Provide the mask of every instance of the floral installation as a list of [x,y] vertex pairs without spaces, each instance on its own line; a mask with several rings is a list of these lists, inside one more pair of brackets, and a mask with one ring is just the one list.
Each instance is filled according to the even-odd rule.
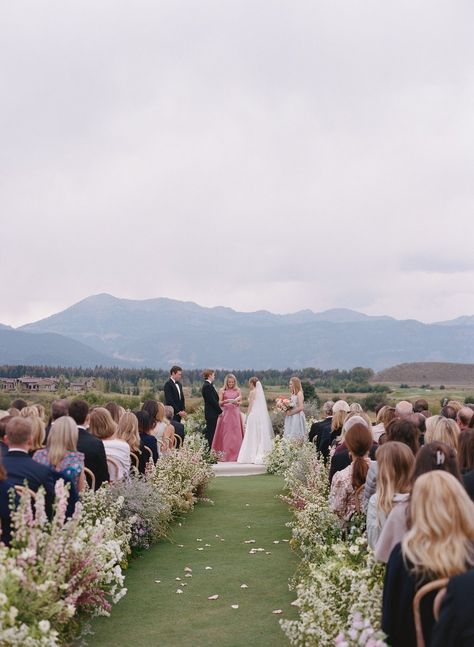
[[283,497],[294,511],[294,520],[288,524],[292,530],[291,548],[300,552],[302,561],[292,584],[297,594],[294,604],[299,610],[299,619],[281,621],[282,627],[292,645],[310,647],[336,645],[343,647],[361,646],[378,647],[385,645],[380,627],[381,603],[384,567],[373,559],[373,553],[368,549],[363,520],[359,517],[354,517],[348,529],[342,529],[339,520],[329,509],[328,500],[329,489],[328,468],[318,456],[312,443],[305,443],[291,454],[291,460],[284,474],[286,491]]
[[302,445],[302,441],[289,440],[279,436],[275,436],[274,443],[272,451],[268,453],[265,459],[265,463],[266,469],[269,474],[284,474],[297,457]]
[[17,509],[12,511],[12,541],[9,547],[0,544],[0,645],[7,647],[57,647],[71,643],[86,633],[88,619],[98,615],[109,615],[112,606],[126,593],[123,570],[136,549],[144,549],[166,534],[174,515],[190,509],[203,495],[206,487],[213,475],[212,469],[205,459],[203,447],[191,439],[182,448],[160,458],[156,466],[150,465],[145,476],[132,475],[127,479],[103,486],[95,492],[88,489],[83,493],[72,517],[66,518],[68,491],[62,480],[57,481],[53,518],[49,520],[46,513],[44,494],[41,488],[36,495],[34,507],[28,489],[22,495]]

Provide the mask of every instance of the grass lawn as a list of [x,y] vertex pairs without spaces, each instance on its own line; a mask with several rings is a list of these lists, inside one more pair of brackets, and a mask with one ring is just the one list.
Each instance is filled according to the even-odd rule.
[[[279,626],[279,619],[296,617],[296,609],[289,605],[295,596],[288,591],[288,580],[295,572],[298,560],[283,539],[290,539],[290,531],[284,525],[291,518],[286,505],[276,498],[284,484],[280,477],[263,475],[251,477],[220,477],[213,481],[209,494],[216,505],[199,504],[194,511],[173,527],[171,539],[156,545],[132,563],[126,578],[127,596],[116,605],[110,618],[99,618],[93,624],[94,635],[89,642],[95,647],[145,646],[160,645],[236,647],[253,645],[275,647],[289,644]],[[264,548],[265,552],[249,554],[251,548]],[[185,567],[192,568],[192,577],[185,577]],[[280,616],[271,613],[277,609],[284,611]],[[211,595],[219,595],[218,600],[207,600]],[[243,543],[254,538],[255,543]],[[230,605],[240,605],[234,610]],[[249,588],[240,588],[245,583]]]

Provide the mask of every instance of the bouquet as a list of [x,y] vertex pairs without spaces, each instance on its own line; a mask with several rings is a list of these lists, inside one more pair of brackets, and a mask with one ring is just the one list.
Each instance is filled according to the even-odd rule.
[[294,406],[290,399],[281,396],[276,399],[275,404],[276,402],[276,409],[277,411],[285,413],[295,407]]

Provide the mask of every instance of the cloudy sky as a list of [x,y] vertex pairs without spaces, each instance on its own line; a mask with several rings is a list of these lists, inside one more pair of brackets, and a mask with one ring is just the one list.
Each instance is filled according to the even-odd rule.
[[0,6],[0,125],[0,195],[1,241],[0,323],[19,325],[53,313],[89,295],[101,292],[136,299],[162,296],[248,310],[265,308],[275,312],[348,307],[370,313],[431,321],[474,313],[474,5],[471,1],[381,0],[126,0],[16,0]]

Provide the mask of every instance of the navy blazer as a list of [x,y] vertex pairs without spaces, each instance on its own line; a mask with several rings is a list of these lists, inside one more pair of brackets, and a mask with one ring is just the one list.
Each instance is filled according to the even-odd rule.
[[145,433],[140,433],[140,444],[141,454],[139,458],[139,472],[144,474],[146,465],[148,462],[150,456],[148,451],[144,447],[149,447],[152,452],[153,458],[153,462],[156,464],[159,456],[158,451],[158,445],[156,437],[152,435]]
[[0,456],[3,457],[8,453],[9,449],[5,442],[2,440],[0,440]]
[[7,472],[8,480],[15,485],[23,486],[26,480],[29,488],[35,492],[43,485],[45,492],[46,511],[50,518],[52,514],[52,508],[55,496],[55,484],[58,479],[62,479],[70,485],[70,494],[68,502],[67,515],[72,516],[78,497],[77,490],[71,478],[33,460],[33,458],[28,454],[19,450],[10,450],[7,455],[3,458],[3,464]]
[[[10,494],[10,490],[14,487],[14,483],[7,479],[0,481],[0,509],[1,531],[1,541],[8,546],[11,539],[11,512],[9,506]],[[16,503],[18,503],[19,497],[15,494]]]
[[103,482],[109,481],[109,475],[104,445],[102,441],[94,436],[88,431],[84,427],[78,426],[78,434],[77,451],[82,452],[85,458],[85,466],[93,472],[95,476],[95,489],[99,488]]
[[474,568],[464,573],[454,577],[449,581],[446,594],[442,602],[439,619],[434,628],[431,647],[472,647],[474,643],[474,616],[473,611],[474,585]]

